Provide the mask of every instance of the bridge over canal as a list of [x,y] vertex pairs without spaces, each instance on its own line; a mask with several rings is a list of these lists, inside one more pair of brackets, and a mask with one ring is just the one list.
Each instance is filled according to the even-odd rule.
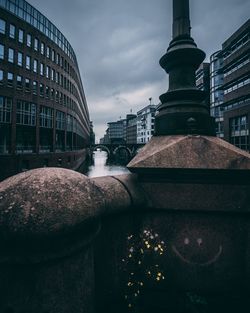
[[96,144],[91,146],[91,149],[92,153],[95,151],[99,150],[106,151],[108,156],[109,161],[110,160],[121,159],[125,159],[129,162],[139,151],[145,144]]

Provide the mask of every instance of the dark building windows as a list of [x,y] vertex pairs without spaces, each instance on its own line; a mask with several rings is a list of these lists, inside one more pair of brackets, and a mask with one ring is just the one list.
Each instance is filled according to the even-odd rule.
[[27,34],[26,41],[27,46],[30,47],[31,47],[31,42],[32,38],[30,34]]
[[0,59],[4,59],[4,45],[2,44],[0,44]]
[[22,76],[18,75],[17,76],[17,89],[22,89]]
[[23,53],[22,52],[18,52],[18,61],[17,59],[18,63],[18,66],[21,66],[22,68],[23,64]]
[[13,99],[1,96],[0,97],[0,122],[3,123],[11,123],[12,104],[12,100]]
[[16,132],[16,152],[19,153],[31,153],[35,152],[36,134],[35,130],[36,120],[36,104],[25,101],[17,100],[16,119],[16,125],[17,123]]
[[36,125],[36,105],[32,103],[24,101],[18,100],[17,103],[17,107],[16,114],[17,124],[23,125],[34,126]]
[[41,126],[40,133],[40,152],[51,152],[52,148],[52,142],[53,122],[53,109],[49,108],[50,107],[41,106],[40,109],[40,128]]
[[47,46],[46,53],[46,57],[49,58],[50,58],[50,48],[51,47]]
[[65,113],[60,111],[56,111],[56,129],[59,130],[65,130]]
[[54,100],[55,100],[55,92],[54,88],[51,88],[51,99]]
[[59,151],[63,151],[65,148],[65,113],[60,111],[56,111],[56,150]]
[[12,87],[13,85],[13,81],[14,77],[13,73],[9,72],[8,71],[7,78],[7,82],[9,87]]
[[28,93],[30,90],[30,80],[31,79],[27,78],[25,80],[25,89]]
[[24,39],[24,31],[21,29],[19,29],[18,36],[18,41],[21,43],[23,43]]
[[14,49],[10,48],[8,50],[8,62],[13,63],[14,63]]
[[230,143],[231,143],[240,148],[244,150],[249,150],[249,126],[247,120],[247,115],[245,115],[236,117],[230,119]]
[[0,154],[6,154],[10,153],[11,139],[11,125],[12,105],[12,99],[7,97],[0,96],[0,134],[1,132],[0,141]]
[[37,95],[37,91],[38,85],[37,81],[33,81],[33,94],[36,95]]
[[34,40],[34,50],[37,51],[38,51],[39,47],[39,41],[36,37]]
[[49,107],[41,106],[40,109],[40,127],[48,128],[52,128],[53,126],[53,110],[50,108]]
[[51,69],[51,80],[54,81],[55,79],[55,70],[53,69]]
[[9,30],[9,37],[13,39],[15,38],[15,35],[16,29],[15,25],[11,24],[10,23]]
[[5,34],[6,28],[6,22],[2,19],[0,19],[0,33]]
[[54,63],[55,61],[55,50],[53,49],[52,48],[51,59]]
[[46,66],[46,78],[48,78],[49,80],[50,76],[50,67],[48,66]]
[[43,56],[45,52],[45,46],[44,42],[41,42],[40,51]]
[[39,86],[40,92],[40,96],[43,97],[44,95],[44,84],[40,83],[40,88]]
[[47,86],[46,85],[45,92],[46,98],[49,98],[50,94],[50,88]]
[[42,75],[43,77],[44,73],[44,64],[42,63],[40,63],[40,75]]
[[55,96],[56,102],[59,102],[59,93],[56,89]]
[[0,70],[0,84],[3,84],[4,74],[3,70]]
[[38,60],[36,59],[34,59],[33,66],[33,70],[36,74],[38,70]]
[[26,69],[29,70],[30,70],[31,62],[31,57],[30,56],[26,56]]

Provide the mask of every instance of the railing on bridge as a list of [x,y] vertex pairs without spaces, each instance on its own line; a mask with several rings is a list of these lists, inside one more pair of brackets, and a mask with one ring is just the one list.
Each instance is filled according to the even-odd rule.
[[250,155],[213,136],[214,131],[207,107],[202,104],[202,93],[194,87],[194,73],[204,55],[196,46],[190,36],[188,0],[174,0],[174,17],[173,40],[161,63],[170,74],[170,90],[162,96],[156,121],[156,135],[133,159],[127,167],[135,174],[90,179],[79,173],[59,168],[49,168],[32,170],[10,178],[0,184],[0,313],[29,313],[156,312],[245,312],[249,305],[250,277],[250,170]]

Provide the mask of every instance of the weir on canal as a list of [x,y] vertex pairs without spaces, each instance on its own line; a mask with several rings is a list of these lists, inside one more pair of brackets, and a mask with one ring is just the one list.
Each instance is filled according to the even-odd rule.
[[141,312],[145,313],[182,312],[245,312],[249,305],[250,279],[250,222],[249,218],[250,204],[250,155],[215,136],[214,125],[207,106],[203,101],[206,95],[195,87],[195,71],[206,56],[196,45],[190,35],[189,0],[173,0],[173,39],[160,63],[169,75],[169,90],[160,96],[161,102],[155,122],[155,136],[128,164],[129,174],[90,178],[76,172],[60,168],[48,168],[32,170],[10,178],[0,184],[0,292],[1,296],[0,311],[16,313],[27,312],[42,313]]

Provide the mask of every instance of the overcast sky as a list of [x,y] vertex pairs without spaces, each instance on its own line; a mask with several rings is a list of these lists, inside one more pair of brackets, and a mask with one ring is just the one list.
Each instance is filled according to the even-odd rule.
[[[124,118],[131,110],[135,113],[149,103],[148,99],[152,96],[154,105],[159,103],[159,96],[167,90],[167,77],[159,65],[159,59],[165,52],[171,39],[172,13],[172,0],[28,0],[32,4],[54,23],[68,39],[76,53],[83,82],[91,119],[94,123],[94,128],[97,139],[103,136],[107,122],[119,120],[120,116]],[[214,52],[220,49],[222,42],[226,39],[249,18],[250,6],[250,0],[190,0],[192,35],[199,47],[205,51],[208,57]]]

